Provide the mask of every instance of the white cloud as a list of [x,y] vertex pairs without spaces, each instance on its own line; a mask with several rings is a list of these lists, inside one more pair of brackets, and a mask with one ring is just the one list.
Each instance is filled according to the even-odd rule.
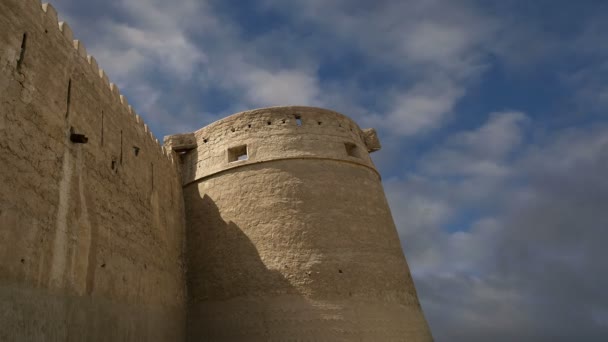
[[[281,10],[293,17],[295,24],[306,28],[313,27],[329,37],[356,49],[374,63],[390,66],[395,74],[408,81],[382,93],[375,94],[378,103],[389,103],[381,105],[363,119],[367,125],[377,123],[387,132],[400,137],[424,134],[445,124],[457,103],[486,68],[485,54],[489,51],[497,24],[491,17],[477,10],[471,3],[446,1],[391,1],[370,3],[337,1],[331,2],[305,1],[283,2],[268,0],[264,3],[269,8]],[[366,92],[354,87],[349,87],[351,101],[366,96]]]
[[578,114],[588,114],[598,112],[604,115],[608,109],[608,57],[606,57],[603,62],[593,64],[589,64],[574,71],[569,73],[564,73],[562,80],[569,88],[573,89],[573,98],[578,108],[584,108],[586,111]]
[[511,152],[520,145],[523,138],[523,124],[528,120],[524,113],[512,111],[492,113],[484,124],[475,129],[455,133],[419,159],[416,173],[410,173],[403,180],[391,179],[385,185],[393,214],[409,260],[416,266],[412,270],[419,275],[441,272],[472,272],[478,268],[487,254],[491,252],[492,245],[490,241],[494,240],[502,224],[496,217],[471,217],[473,222],[463,222],[464,226],[452,233],[444,231],[445,227],[458,217],[463,210],[479,210],[491,203],[497,204],[496,194],[502,192],[517,172],[507,161],[511,158]]
[[[136,77],[136,73],[144,72],[154,67],[163,69],[177,78],[184,79],[190,78],[193,71],[198,69],[197,65],[206,62],[206,55],[180,32],[159,32],[151,31],[147,28],[138,28],[116,23],[108,23],[107,29],[114,39],[116,46],[104,51],[105,54],[111,54],[114,61],[111,65],[114,69],[118,68],[122,73],[118,75],[132,75]],[[123,58],[130,55],[137,58]]]
[[319,87],[317,78],[298,70],[283,70],[273,73],[266,70],[255,70],[255,69],[245,74],[242,81],[246,88],[247,97],[250,102],[260,106],[291,105],[313,105],[318,102],[319,91]]
[[509,174],[509,166],[506,157],[521,144],[523,137],[522,126],[528,119],[522,112],[510,112],[500,112],[492,113],[486,123],[477,129],[456,134],[447,139],[446,144],[434,150],[420,161],[421,168],[427,173],[439,175],[453,174],[497,178],[504,177]]
[[[488,340],[523,340],[527,341],[572,340],[583,331],[588,340],[598,339],[605,325],[597,315],[608,303],[608,298],[601,293],[608,284],[608,278],[599,275],[605,266],[603,255],[606,234],[608,191],[605,175],[608,171],[608,127],[600,126],[590,130],[574,129],[553,132],[534,144],[522,146],[524,130],[530,128],[527,117],[521,112],[501,112],[490,115],[487,122],[475,129],[453,134],[421,158],[417,175],[387,182],[386,189],[423,306],[437,340],[483,341]],[[474,164],[482,160],[505,168],[505,172],[472,171],[460,164]],[[538,327],[555,330],[550,340]],[[462,220],[456,231],[445,230],[458,220]],[[462,214],[472,210],[469,219],[462,219]],[[558,309],[571,306],[566,312]]]
[[446,80],[427,83],[423,81],[402,94],[397,96],[393,100],[393,104],[384,117],[376,118],[377,124],[388,131],[398,135],[408,136],[425,133],[442,125],[447,119],[455,104],[464,94],[464,89],[456,85],[452,82]]
[[442,21],[427,21],[423,19],[411,27],[410,31],[406,36],[402,38],[403,49],[402,54],[410,63],[415,64],[419,63],[435,65],[450,71],[459,76],[465,76],[468,70],[480,62],[478,52],[478,45],[484,41],[483,32],[474,32],[473,27],[459,23],[455,25],[449,25]]

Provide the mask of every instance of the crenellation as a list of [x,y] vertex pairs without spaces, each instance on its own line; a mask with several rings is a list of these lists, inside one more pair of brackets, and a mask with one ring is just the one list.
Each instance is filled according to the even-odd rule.
[[[80,41],[75,41],[68,23],[59,24],[56,12],[51,5],[32,0],[0,0],[0,49],[9,51],[1,56],[3,66],[0,70],[2,85],[0,112],[7,119],[3,131],[5,144],[0,144],[0,222],[4,238],[0,245],[0,310],[1,340],[124,340],[137,335],[149,340],[182,340],[184,316],[183,267],[178,260],[182,254],[183,220],[183,200],[177,180],[179,169],[158,144],[154,147],[144,135],[143,123],[116,87],[112,89],[106,75]],[[71,126],[81,139],[69,139]],[[25,261],[14,263],[15,254]]]
[[118,87],[115,83],[110,82],[109,87],[109,88],[115,99],[119,101],[120,99],[120,91]]
[[86,59],[94,73],[98,73],[99,67],[95,58],[91,55],[87,55]]
[[[6,80],[0,100],[5,144],[0,143],[0,220],[4,240],[0,244],[0,313],[0,340],[146,340],[169,341],[252,338],[268,340],[351,340],[357,335],[362,340],[430,340],[377,171],[368,153],[381,148],[375,130],[360,128],[352,119],[328,109],[294,106],[263,108],[237,113],[193,132],[164,137],[163,145],[79,40],[74,40],[70,25],[59,21],[54,7],[34,0],[4,0],[0,2],[0,43],[10,61],[0,71],[0,78]],[[70,139],[71,127],[81,139]],[[50,23],[60,31],[50,31]]]
[[101,79],[104,85],[108,88],[110,87],[110,82],[107,75],[104,70],[100,68],[101,69],[98,69],[99,76]]
[[68,24],[67,22],[62,21],[58,23],[59,29],[67,40],[71,42],[73,41],[73,34],[72,30]]
[[51,21],[55,23],[58,23],[58,15],[56,9],[49,3],[43,3],[41,6],[42,9],[47,16],[50,20]]
[[[134,117],[136,122],[141,120],[135,113],[132,108],[129,107],[127,99],[122,94],[121,96],[118,88],[110,83],[103,69],[100,69],[94,57],[87,54],[85,46],[81,41],[73,39],[73,33],[68,23],[64,21],[59,22],[57,13],[52,4],[46,3],[42,4],[38,1],[33,1],[32,4],[35,3],[35,7],[42,11],[45,15],[45,20],[56,23],[56,26],[65,38],[72,42],[72,47],[76,50],[78,55],[86,59],[91,68],[94,72],[99,74],[99,76],[102,80],[102,83],[105,83],[112,93],[119,98],[119,100],[122,104],[127,106],[127,112],[131,113]],[[154,141],[157,138],[153,138]]]
[[88,63],[87,55],[88,56],[86,49],[83,43],[79,40],[73,40],[73,46],[78,53],[79,56],[87,60]]

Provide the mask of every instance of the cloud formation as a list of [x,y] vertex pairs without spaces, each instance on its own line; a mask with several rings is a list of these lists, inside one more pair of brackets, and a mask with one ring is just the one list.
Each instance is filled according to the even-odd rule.
[[315,105],[337,110],[379,131],[384,148],[373,157],[385,179],[385,188],[426,315],[437,341],[599,341],[608,334],[608,297],[602,292],[607,284],[604,244],[607,240],[608,214],[608,132],[606,112],[608,108],[608,49],[603,41],[608,30],[608,2],[588,1],[481,2],[473,0],[383,1],[312,0],[240,2],[205,0],[139,0],[93,1],[58,0],[53,2],[94,56],[158,136],[194,130],[218,118],[244,109],[283,104]]
[[[605,204],[608,199],[608,183],[603,176],[608,170],[608,127],[603,126],[591,129],[569,129],[555,133],[539,142],[512,153],[521,143],[528,120],[521,112],[492,113],[485,124],[473,130],[453,134],[421,161],[419,173],[400,180],[390,180],[387,187],[398,225],[408,260],[416,266],[415,277],[427,316],[438,340],[481,341],[489,340],[506,341],[520,340],[533,341],[578,340],[601,341],[608,327],[608,298],[601,293],[608,282],[602,271],[608,264],[603,256],[604,243],[608,237],[608,217]],[[476,167],[481,161],[500,166],[501,172]]]

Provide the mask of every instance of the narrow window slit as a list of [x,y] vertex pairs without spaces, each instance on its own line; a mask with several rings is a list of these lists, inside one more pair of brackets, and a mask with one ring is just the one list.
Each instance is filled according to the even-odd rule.
[[124,131],[120,130],[120,156],[119,160],[121,165],[123,164],[123,132]]
[[17,70],[19,71],[23,62],[26,48],[27,37],[27,33],[26,31],[23,35],[22,40],[20,54],[19,58],[17,62]]
[[71,78],[70,78],[68,83],[67,94],[66,105],[67,103],[65,118],[69,118],[68,117],[70,113],[71,92]]
[[101,114],[101,134],[100,143],[102,147],[104,143],[104,112],[102,109]]

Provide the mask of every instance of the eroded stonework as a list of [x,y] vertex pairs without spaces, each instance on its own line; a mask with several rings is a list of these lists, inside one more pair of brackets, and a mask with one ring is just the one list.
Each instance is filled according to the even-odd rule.
[[415,291],[377,171],[368,153],[381,149],[375,130],[361,129],[350,118],[330,110],[308,107],[273,107],[237,113],[193,132],[168,136],[162,146],[78,40],[74,40],[68,24],[58,22],[54,7],[34,0],[0,0],[0,223],[0,340],[55,341],[270,341],[432,341]]

